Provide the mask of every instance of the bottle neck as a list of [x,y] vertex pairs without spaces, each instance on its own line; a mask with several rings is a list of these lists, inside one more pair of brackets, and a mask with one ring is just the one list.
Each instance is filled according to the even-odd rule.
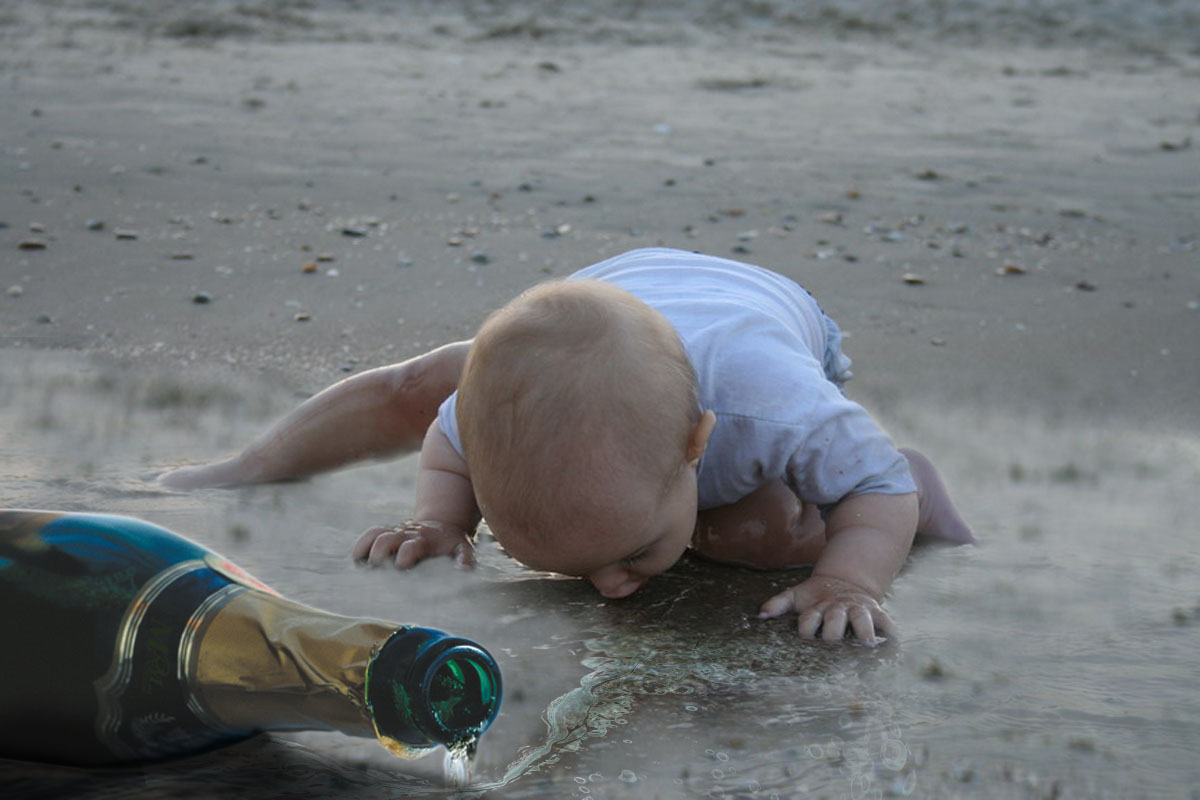
[[220,726],[239,731],[296,729],[335,730],[352,735],[374,737],[375,731],[365,701],[366,672],[374,650],[399,627],[394,623],[346,617],[320,611],[265,592],[249,590],[232,599],[209,618],[202,621],[193,657],[186,667],[190,690],[201,708]]

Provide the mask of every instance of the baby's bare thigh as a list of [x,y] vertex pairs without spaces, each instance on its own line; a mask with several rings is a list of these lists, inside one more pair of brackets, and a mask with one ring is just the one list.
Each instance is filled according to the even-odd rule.
[[731,504],[701,511],[698,515],[693,547],[702,555],[715,560],[763,569],[777,569],[814,563],[825,544],[825,526],[818,509],[810,504],[803,504],[782,481],[774,481]]

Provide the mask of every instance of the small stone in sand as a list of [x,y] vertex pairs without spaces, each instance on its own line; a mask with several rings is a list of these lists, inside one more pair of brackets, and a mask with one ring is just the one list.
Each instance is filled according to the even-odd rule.
[[19,285],[13,285],[8,288],[6,292],[7,296],[15,298],[23,295],[24,291],[23,287]]
[[366,228],[359,226],[347,226],[342,228],[341,232],[344,236],[352,238],[361,238],[367,236],[367,232]]
[[1006,263],[995,270],[998,275],[1023,275],[1027,273],[1027,269],[1022,266],[1012,263]]
[[919,180],[932,181],[938,180],[942,178],[941,174],[932,169],[926,169],[916,174],[915,177]]
[[213,297],[209,292],[201,291],[193,295],[192,300],[193,304],[207,304],[212,301]]
[[489,262],[490,258],[486,252],[482,251],[476,251],[471,254],[471,259],[474,263],[485,264]]
[[105,222],[100,219],[88,219],[85,224],[86,230],[99,231],[105,229]]
[[310,321],[311,315],[305,311],[299,311],[294,314],[293,319],[298,322]]
[[302,272],[308,274],[316,273],[318,269],[317,261],[309,261],[304,264],[302,268]]
[[902,275],[902,280],[905,284],[912,285],[924,285],[926,281],[921,275],[911,272],[907,272]]
[[37,233],[44,233],[46,229],[44,224],[35,222],[29,224],[28,228],[30,232]]
[[18,244],[18,249],[26,251],[43,250],[47,248],[47,244],[44,240],[36,239],[23,239]]
[[128,229],[115,229],[114,232],[116,239],[129,241],[138,239],[138,232]]

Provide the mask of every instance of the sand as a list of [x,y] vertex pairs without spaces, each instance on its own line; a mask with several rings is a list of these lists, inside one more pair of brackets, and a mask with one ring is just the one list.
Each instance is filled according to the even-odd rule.
[[[169,12],[136,16],[142,25],[128,31],[119,16],[18,2],[5,12],[4,101],[0,342],[16,347],[64,347],[173,364],[269,371],[310,392],[348,371],[405,357],[442,341],[468,336],[488,310],[529,284],[633,247],[663,244],[729,255],[777,269],[808,285],[851,335],[859,398],[884,403],[990,403],[1037,412],[1134,415],[1171,424],[1194,422],[1198,412],[1197,149],[1196,59],[1183,47],[1148,54],[1110,42],[1077,48],[861,36],[842,39],[802,28],[768,35],[736,29],[646,27],[648,43],[604,37],[458,36],[450,22],[384,17],[397,36],[323,41],[302,24],[239,36],[197,25],[195,35],[163,35]],[[373,19],[363,11],[342,21],[356,31]],[[263,17],[225,14],[247,27]]]
[[[1112,2],[1083,12],[1068,2],[1023,15],[983,2],[936,14],[937,4],[917,4],[911,16],[843,3],[788,13],[787,4],[696,3],[669,10],[587,4],[437,4],[396,11],[369,2],[345,12],[335,3],[202,3],[183,13],[158,3],[9,2],[0,13],[0,224],[0,376],[9,382],[58,376],[99,359],[131,374],[202,380],[257,403],[252,419],[221,429],[222,394],[203,406],[206,420],[156,435],[138,421],[147,442],[126,462],[139,480],[171,465],[216,457],[287,405],[340,377],[470,335],[488,311],[525,287],[634,247],[667,244],[768,265],[808,286],[844,329],[857,376],[848,389],[906,444],[918,444],[949,468],[949,480],[985,535],[1037,541],[1048,522],[1013,522],[1002,505],[1040,479],[1065,506],[1119,496],[1135,521],[1139,496],[1180,527],[1153,552],[1186,565],[1172,597],[1198,596],[1194,547],[1182,499],[1197,462],[1200,409],[1200,56],[1186,3],[1138,13]],[[11,459],[36,447],[21,415],[2,411]],[[370,513],[403,513],[410,499],[373,484]],[[176,506],[131,493],[131,512],[170,517]],[[8,465],[18,499],[33,503],[43,485]],[[1082,482],[1095,490],[1083,497],[1061,489]],[[112,504],[90,482],[81,496]],[[32,402],[11,384],[0,396]],[[528,703],[534,729],[542,700]],[[334,600],[315,587],[312,602]]]

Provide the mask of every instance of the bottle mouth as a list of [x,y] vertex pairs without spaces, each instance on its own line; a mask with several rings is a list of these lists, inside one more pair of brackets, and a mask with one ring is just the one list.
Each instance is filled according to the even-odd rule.
[[495,663],[487,652],[476,646],[467,644],[457,644],[439,652],[426,669],[421,688],[433,727],[442,734],[441,743],[452,746],[474,740],[490,725],[498,713],[501,695],[500,675]]
[[425,628],[400,628],[385,642],[369,664],[366,677],[366,701],[377,735],[388,749],[399,754],[410,753],[414,756],[435,745],[472,750],[477,739],[490,725],[498,714],[502,696],[502,687],[499,667],[487,651],[470,640],[450,637],[443,632]]

